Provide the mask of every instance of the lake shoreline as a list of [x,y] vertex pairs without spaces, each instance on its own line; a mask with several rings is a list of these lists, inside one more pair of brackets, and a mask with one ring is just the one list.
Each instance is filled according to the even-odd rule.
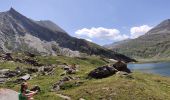
[[167,59],[162,58],[164,59],[160,58],[152,58],[148,59],[135,59],[138,61],[133,63],[136,64],[150,63],[157,63],[170,62],[170,58],[165,58]]
[[170,62],[160,62],[154,63],[156,62],[152,63],[130,63],[127,65],[130,70],[134,70],[137,71],[135,70],[140,71],[146,73],[158,74],[162,76],[170,76]]

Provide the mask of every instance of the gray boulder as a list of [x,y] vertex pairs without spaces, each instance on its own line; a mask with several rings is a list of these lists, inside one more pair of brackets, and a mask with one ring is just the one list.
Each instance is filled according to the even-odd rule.
[[121,71],[129,73],[131,73],[130,69],[127,68],[127,64],[126,63],[122,61],[118,61],[117,63],[113,64],[113,66],[117,71]]
[[99,67],[91,71],[88,75],[90,77],[98,79],[107,77],[112,75],[116,73],[116,71],[113,67],[105,66],[101,66],[103,67]]

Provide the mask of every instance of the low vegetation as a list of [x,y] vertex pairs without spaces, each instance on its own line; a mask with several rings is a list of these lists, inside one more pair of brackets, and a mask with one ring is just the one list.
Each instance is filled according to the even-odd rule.
[[[56,94],[61,94],[69,97],[73,100],[78,100],[82,98],[86,100],[140,100],[170,100],[170,78],[168,77],[164,77],[157,75],[148,74],[139,72],[134,72],[128,75],[123,76],[119,75],[114,75],[110,77],[101,79],[88,79],[87,76],[90,71],[99,66],[101,66],[109,63],[104,59],[102,59],[98,57],[87,57],[81,58],[75,57],[75,58],[59,56],[41,57],[40,56],[35,58],[38,59],[39,63],[42,63],[47,65],[51,64],[55,65],[55,71],[53,75],[38,75],[30,80],[28,82],[30,87],[34,86],[32,85],[37,85],[41,87],[41,92],[39,93],[35,96],[35,100],[65,100]],[[71,77],[76,77],[79,79],[77,80],[73,80],[66,82],[62,85],[60,90],[55,92],[50,90],[52,89],[52,85],[65,76],[61,76],[62,72],[63,74],[63,68],[57,66],[66,63],[70,65],[74,64],[78,65],[78,70],[79,71],[74,74],[70,74]],[[0,62],[0,69],[8,68],[13,69],[14,69],[19,66],[24,66],[22,67],[26,68],[31,66],[27,64],[13,62],[9,61],[4,62]],[[9,88],[18,91],[19,91],[20,84],[13,83],[10,81],[8,82],[0,85],[1,88]],[[16,78],[12,78],[13,81]],[[75,84],[78,83],[80,84]]]

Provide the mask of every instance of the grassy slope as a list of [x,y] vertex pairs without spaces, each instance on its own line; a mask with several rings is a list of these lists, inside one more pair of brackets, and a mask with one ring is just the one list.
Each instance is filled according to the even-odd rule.
[[[37,58],[42,62],[46,64],[59,64],[63,63],[74,64],[78,64],[80,65],[79,70],[79,72],[71,76],[77,77],[76,76],[81,78],[77,81],[83,82],[84,83],[79,86],[75,86],[74,83],[76,81],[71,81],[66,83],[66,84],[62,87],[66,89],[56,92],[59,93],[69,96],[74,100],[76,100],[80,98],[84,98],[88,100],[96,100],[104,98],[107,100],[111,98],[114,99],[125,100],[170,100],[170,78],[158,76],[159,75],[144,74],[139,72],[135,72],[132,74],[128,76],[123,77],[121,76],[111,76],[111,77],[98,80],[94,79],[86,79],[87,73],[96,67],[102,65],[106,64],[106,62],[101,59],[94,57],[90,57],[82,59],[78,58],[73,58],[58,56],[60,57],[39,57]],[[62,100],[62,98],[58,97],[55,92],[50,92],[51,86],[53,84],[58,81],[61,77],[60,74],[64,71],[60,68],[56,66],[55,75],[49,76],[39,76],[34,78],[28,82],[30,86],[36,84],[40,86],[42,90],[43,91],[36,96],[35,95],[35,100]],[[18,66],[21,66],[23,64],[7,62],[0,65],[0,68],[5,68],[5,67],[9,68],[8,66],[13,69]],[[18,91],[20,86],[9,82],[3,85],[0,85],[0,87],[10,88],[15,90]],[[24,66],[26,67],[29,65],[23,65]]]

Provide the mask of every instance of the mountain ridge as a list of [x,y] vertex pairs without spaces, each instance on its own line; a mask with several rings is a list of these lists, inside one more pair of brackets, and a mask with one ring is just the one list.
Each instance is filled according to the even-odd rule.
[[[111,58],[119,60],[123,60],[127,62],[134,61],[136,61],[135,60],[121,54],[117,53],[112,50],[109,50],[98,45],[87,41],[83,39],[79,39],[71,36],[66,32],[58,26],[52,22],[46,21],[41,21],[41,25],[40,23],[26,17],[15,10],[16,9],[11,8],[9,11],[0,13],[0,32],[1,44],[0,42],[1,51],[9,52],[10,51],[23,51],[30,50],[28,51],[44,54],[52,55],[65,53],[69,55],[72,54],[77,56],[81,53],[85,53],[89,55],[99,55],[99,56]],[[49,25],[54,26],[53,27],[53,28],[46,27]],[[43,25],[45,24],[43,23],[48,24],[48,25]],[[54,29],[57,28],[56,30]]]
[[109,48],[123,54],[127,56],[138,58],[157,58],[162,57],[167,58],[165,57],[170,57],[170,19],[169,19],[162,21],[162,22],[153,28],[145,34],[135,39],[133,39],[125,43],[121,44],[116,47],[117,46],[110,46]]

